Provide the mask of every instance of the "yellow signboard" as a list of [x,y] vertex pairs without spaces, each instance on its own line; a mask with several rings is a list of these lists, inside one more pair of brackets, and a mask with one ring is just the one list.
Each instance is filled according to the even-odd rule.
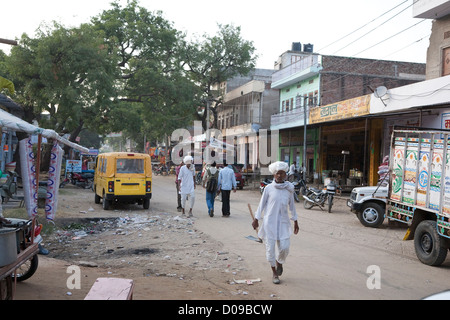
[[354,98],[336,103],[323,106],[318,106],[310,109],[309,120],[310,124],[347,119],[369,114],[370,108],[370,95],[366,95],[360,97]]

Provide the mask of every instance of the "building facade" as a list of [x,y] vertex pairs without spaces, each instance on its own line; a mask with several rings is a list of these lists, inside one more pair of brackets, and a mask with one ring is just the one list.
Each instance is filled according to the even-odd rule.
[[220,85],[223,96],[223,104],[217,107],[217,111],[218,121],[217,126],[220,131],[224,141],[232,142],[236,147],[236,151],[235,162],[244,165],[245,170],[248,168],[254,170],[259,166],[259,151],[258,134],[260,129],[270,129],[271,114],[276,113],[279,103],[279,92],[271,87],[272,75],[275,70],[261,69],[256,69],[246,77],[238,77],[231,79]]
[[419,0],[414,2],[413,9],[413,14],[414,18],[433,19],[429,48],[427,52],[427,69],[426,74],[427,80],[432,79],[450,74],[450,1],[446,0]]
[[[280,159],[290,163],[294,162],[305,167],[310,180],[323,180],[324,175],[332,175],[340,180],[341,184],[358,184],[367,183],[370,173],[379,161],[380,142],[383,126],[381,119],[369,119],[370,94],[379,87],[393,88],[417,82],[425,79],[425,64],[321,55],[310,52],[296,52],[292,50],[283,53],[292,57],[281,61],[294,61],[273,74],[272,88],[280,90],[280,102],[277,114],[272,115],[271,130],[280,130]],[[306,147],[304,136],[306,125]]]

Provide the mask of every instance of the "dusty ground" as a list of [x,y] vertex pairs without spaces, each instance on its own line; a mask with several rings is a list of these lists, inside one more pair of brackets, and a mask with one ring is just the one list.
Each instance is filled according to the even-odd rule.
[[[259,203],[260,192],[246,187],[231,194],[231,218],[221,218],[219,201],[216,205],[214,218],[208,217],[204,189],[197,190],[193,219],[182,219],[176,210],[174,176],[155,176],[153,195],[149,210],[143,210],[142,206],[122,206],[106,211],[94,203],[92,191],[73,188],[62,189],[53,236],[44,235],[45,245],[50,251],[50,256],[40,256],[39,269],[31,278],[17,285],[16,299],[53,300],[83,300],[97,277],[111,277],[132,278],[135,283],[134,300],[203,300],[219,299],[225,303],[229,300],[265,300],[270,302],[290,300],[355,299],[384,300],[419,299],[434,293],[448,290],[448,272],[450,268],[450,256],[441,267],[431,267],[420,263],[416,257],[413,241],[402,241],[408,226],[386,222],[377,229],[363,227],[346,205],[345,197],[337,199],[331,214],[317,209],[305,210],[302,203],[296,203],[300,229],[299,234],[291,237],[291,248],[279,286],[271,283],[271,272],[265,258],[264,245],[248,240],[249,235],[256,235],[252,228],[248,204],[255,211]],[[367,269],[372,266],[379,266],[381,273],[381,288],[376,290],[368,289],[367,282],[372,275]],[[81,287],[73,290],[67,282],[73,274],[67,272],[73,264],[81,268]],[[239,280],[261,278],[252,285],[234,283],[234,279]]]
[[[60,191],[59,209],[55,221],[56,225],[51,235],[44,235],[44,245],[50,252],[48,256],[39,255],[39,268],[31,278],[17,285],[15,299],[61,299],[76,300],[84,298],[97,277],[111,277],[132,278],[135,283],[134,299],[278,299],[261,281],[251,285],[234,282],[251,277],[245,259],[231,252],[224,251],[222,244],[196,229],[195,219],[183,218],[175,212],[170,213],[155,209],[142,210],[141,206],[128,205],[104,212],[100,206],[94,204],[92,191],[69,186]],[[81,271],[81,289],[68,288],[67,281],[72,274],[67,268],[72,265],[79,266]]]

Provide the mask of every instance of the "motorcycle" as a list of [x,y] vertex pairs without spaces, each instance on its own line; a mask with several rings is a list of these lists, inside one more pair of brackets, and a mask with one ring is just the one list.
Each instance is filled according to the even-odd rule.
[[198,185],[202,184],[202,171],[200,171],[196,173],[195,176],[195,181],[196,185]]
[[[296,202],[300,202],[299,196],[301,195],[305,195],[306,193],[306,188],[307,190],[306,182],[302,179],[300,179],[291,183],[294,185],[294,199]],[[260,182],[260,193],[262,194],[264,191],[265,187],[273,181],[272,179],[267,178]]]
[[264,180],[260,182],[260,193],[263,194],[265,188],[268,184],[272,183],[273,180],[268,178],[264,179]]
[[19,175],[15,172],[7,171],[8,177],[6,181],[2,186],[1,184],[0,192],[2,199],[2,203],[7,203],[9,199],[17,199],[17,184],[16,179]]
[[323,211],[324,206],[328,204],[328,212],[331,213],[333,202],[334,196],[336,193],[337,186],[333,183],[330,183],[325,187],[321,190],[314,188],[307,188],[305,196],[303,194],[304,202],[304,209],[310,209],[315,206],[317,206]]
[[153,165],[152,169],[154,174],[157,175],[164,175],[168,174],[168,173],[167,169],[165,165]]
[[94,174],[90,173],[79,173],[74,172],[70,173],[67,173],[67,175],[65,179],[60,183],[59,188],[64,188],[65,185],[70,182],[74,185],[75,185],[81,188],[88,189],[93,187],[94,178]]
[[294,181],[292,182],[294,186],[294,199],[296,202],[300,202],[300,195],[305,195],[306,193],[307,188],[305,180],[304,180],[301,178],[300,178],[296,181]]
[[[16,179],[20,179],[20,176],[15,172],[7,171],[8,177],[5,183],[0,187],[0,191],[2,203],[7,203],[11,199],[23,201],[23,196],[18,196],[17,193],[18,188],[17,184]],[[45,205],[45,200],[47,195],[46,182],[39,182],[38,195],[38,200],[39,208],[43,208]]]

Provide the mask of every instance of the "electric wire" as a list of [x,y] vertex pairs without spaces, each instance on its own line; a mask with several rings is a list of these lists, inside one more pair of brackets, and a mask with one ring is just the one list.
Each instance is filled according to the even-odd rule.
[[399,15],[405,11],[406,10],[410,8],[413,4],[410,5],[399,12],[393,16],[383,22],[374,28],[370,30],[361,36],[349,43],[343,47],[334,52],[333,55],[341,51],[346,48],[365,37],[369,34],[376,30]]
[[385,12],[376,18],[367,23],[351,32],[335,41],[318,50],[319,52],[325,49],[342,40],[346,38],[360,30],[382,17],[403,4],[409,1],[410,0],[406,0],[396,6]]

